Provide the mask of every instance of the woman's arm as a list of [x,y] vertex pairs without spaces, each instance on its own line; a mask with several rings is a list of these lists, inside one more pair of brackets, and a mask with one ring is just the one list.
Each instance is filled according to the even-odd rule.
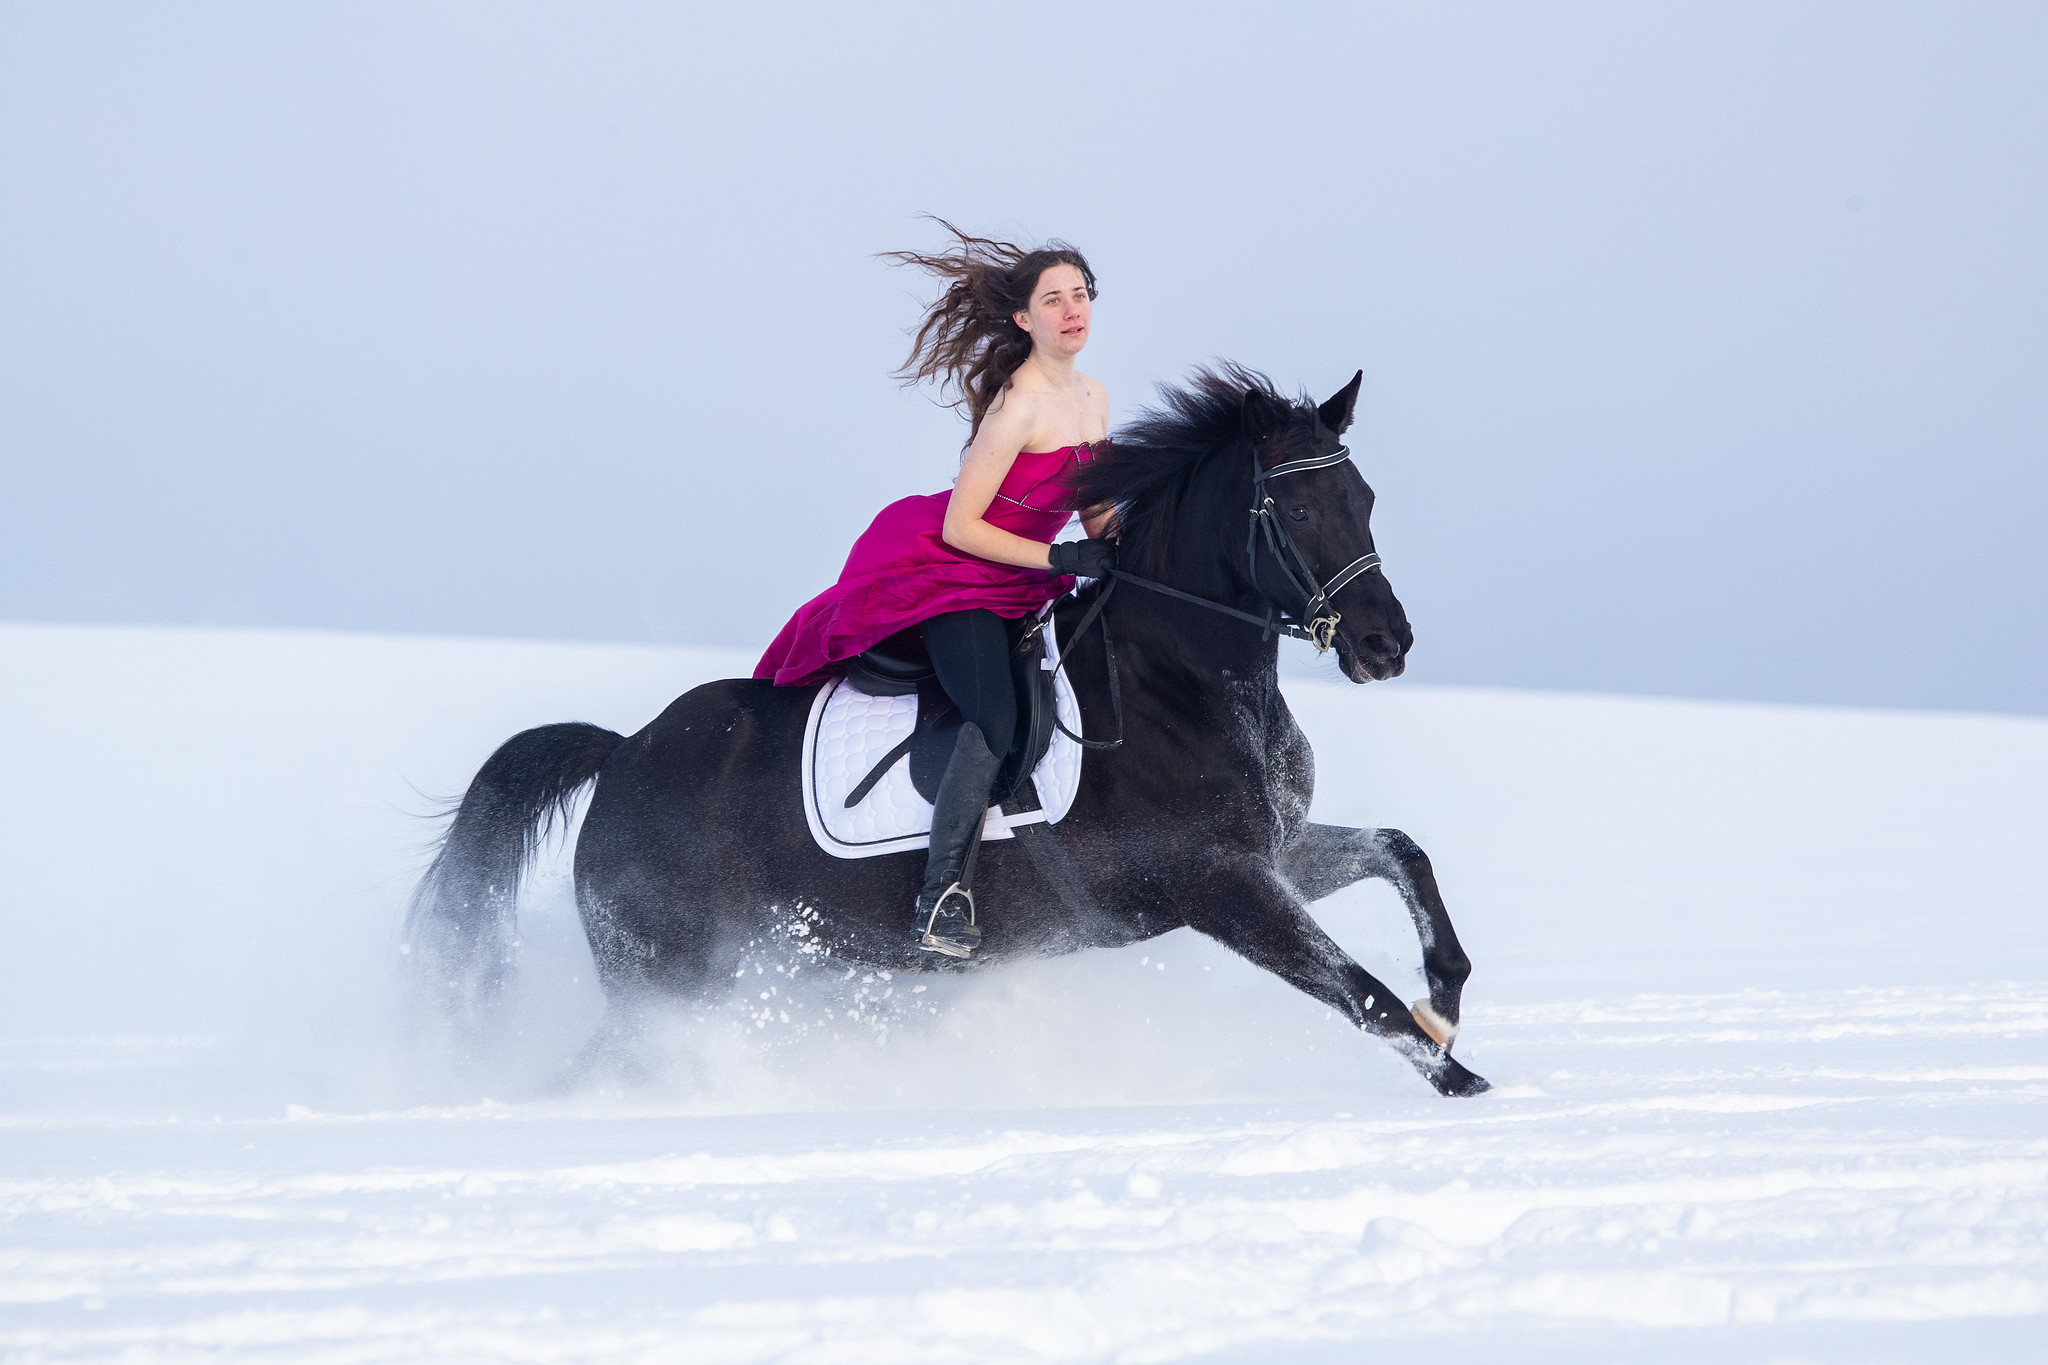
[[1032,404],[1011,391],[1006,393],[987,414],[965,458],[950,499],[942,531],[944,541],[953,548],[994,562],[1049,571],[1048,545],[992,526],[983,517],[1032,430]]

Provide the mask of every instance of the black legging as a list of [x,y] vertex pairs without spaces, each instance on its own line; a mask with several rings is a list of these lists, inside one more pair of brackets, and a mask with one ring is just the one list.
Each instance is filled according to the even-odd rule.
[[978,608],[940,614],[922,623],[922,633],[940,684],[966,720],[978,726],[990,751],[999,759],[1009,752],[1016,728],[1016,699],[1009,658],[1011,643],[1008,624],[991,610]]

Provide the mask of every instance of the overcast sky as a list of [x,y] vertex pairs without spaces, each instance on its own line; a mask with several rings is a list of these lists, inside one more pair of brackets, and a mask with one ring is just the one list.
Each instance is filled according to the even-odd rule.
[[926,287],[873,253],[938,242],[925,210],[986,233],[1066,237],[1087,252],[1103,284],[1085,367],[1105,380],[1119,421],[1195,363],[1230,356],[1322,398],[1363,366],[1367,385],[1352,445],[1379,495],[1378,542],[1418,630],[1412,680],[1822,702],[2048,711],[2048,8],[2037,4],[702,6],[481,4],[0,4],[0,619],[231,624],[764,645],[795,605],[833,580],[852,539],[885,502],[946,486],[964,434],[953,416],[890,381]]

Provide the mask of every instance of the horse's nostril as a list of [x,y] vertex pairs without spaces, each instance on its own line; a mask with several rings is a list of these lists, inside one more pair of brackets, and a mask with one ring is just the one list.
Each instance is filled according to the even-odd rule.
[[1400,645],[1391,635],[1383,632],[1368,632],[1361,642],[1364,652],[1377,661],[1397,658],[1402,652]]

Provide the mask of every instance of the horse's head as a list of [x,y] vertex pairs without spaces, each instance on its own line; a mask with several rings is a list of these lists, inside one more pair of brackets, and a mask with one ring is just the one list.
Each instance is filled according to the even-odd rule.
[[[1335,651],[1345,675],[1361,683],[1402,673],[1413,636],[1403,610],[1378,566],[1370,524],[1374,495],[1343,451],[1340,437],[1351,421],[1363,374],[1322,405],[1282,398],[1263,376],[1233,364],[1197,372],[1187,386],[1162,388],[1161,403],[1116,433],[1114,441],[1075,475],[1080,506],[1116,506],[1123,543],[1121,566],[1127,573],[1159,581],[1256,625],[1284,614]],[[1186,622],[1188,608],[1155,594],[1146,608]]]
[[1414,637],[1403,608],[1378,564],[1370,525],[1375,495],[1351,460],[1343,457],[1342,433],[1351,425],[1363,372],[1320,406],[1281,401],[1262,385],[1247,386],[1240,406],[1242,434],[1251,451],[1254,525],[1246,572],[1256,590],[1318,633],[1318,643],[1335,648],[1343,674],[1357,682],[1389,679],[1402,673]]

